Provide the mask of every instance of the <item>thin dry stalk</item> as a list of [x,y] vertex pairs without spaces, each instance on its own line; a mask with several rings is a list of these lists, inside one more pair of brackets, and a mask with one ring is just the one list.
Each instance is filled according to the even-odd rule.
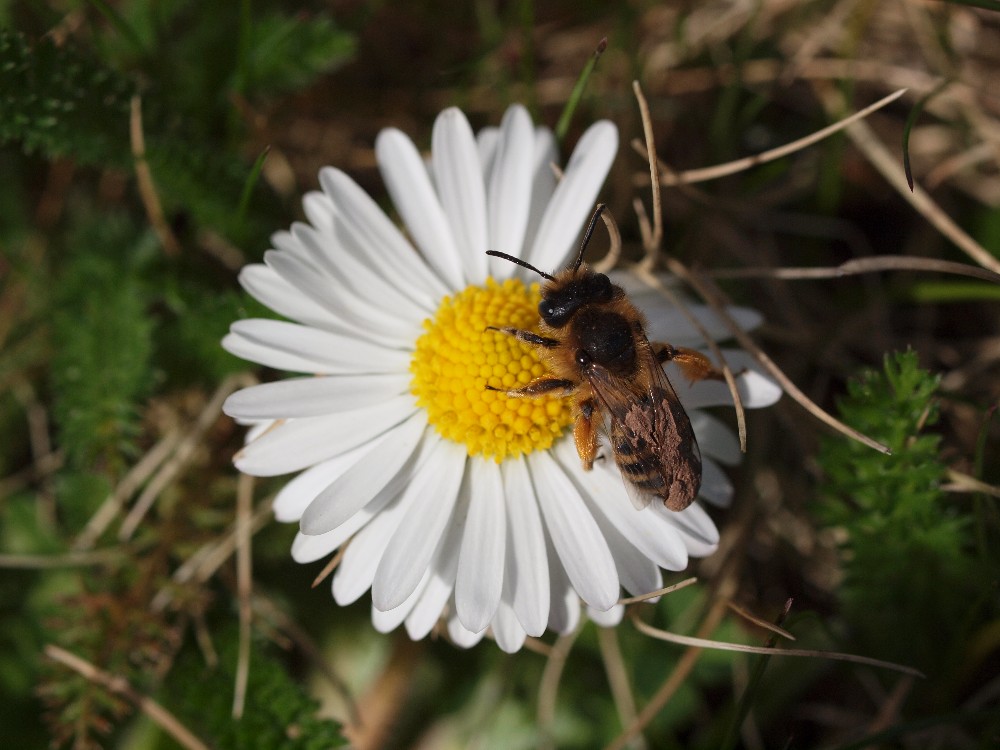
[[127,541],[131,537],[164,489],[176,480],[194,456],[205,434],[221,413],[223,403],[228,396],[237,389],[247,387],[256,383],[256,379],[248,373],[239,373],[225,379],[216,390],[203,409],[192,427],[179,443],[170,459],[164,463],[150,481],[123,522],[118,534],[120,541]]
[[645,256],[642,263],[648,271],[655,267],[661,249],[663,234],[662,202],[660,188],[659,166],[656,153],[652,122],[648,104],[638,81],[633,81],[633,90],[640,112],[647,154],[647,159],[649,167],[652,201],[652,228],[645,242]]
[[105,672],[89,662],[53,644],[47,644],[43,650],[46,656],[78,673],[88,680],[108,690],[125,698],[141,710],[146,716],[187,750],[210,750],[208,745],[200,740],[170,712],[154,700],[136,691],[125,678]]
[[342,560],[350,541],[350,539],[338,548],[337,552],[332,556],[330,560],[313,580],[310,588],[315,588],[327,578],[335,570]]
[[[627,670],[617,637],[617,629],[597,627],[599,647],[615,705],[623,726],[630,726],[635,720],[637,715],[635,699],[632,692]],[[634,748],[641,749],[646,747],[645,739],[641,733],[631,740],[630,745]]]
[[969,475],[953,470],[949,469],[947,473],[949,483],[942,486],[944,490],[957,493],[974,493],[983,494],[991,497],[1000,498],[1000,487],[986,483]]
[[181,439],[181,431],[171,430],[146,452],[138,462],[130,469],[97,510],[71,545],[73,550],[84,550],[92,548],[117,516],[125,502],[175,450]]
[[0,569],[48,570],[72,567],[84,567],[92,565],[105,565],[121,554],[119,549],[102,549],[91,551],[71,552],[64,554],[0,554]]
[[249,671],[252,617],[252,530],[253,478],[245,474],[241,474],[237,486],[236,523],[236,552],[237,590],[239,602],[239,643],[232,712],[234,718],[239,719],[243,715]]
[[713,278],[771,278],[787,280],[842,278],[847,276],[896,270],[951,274],[974,278],[992,283],[1000,284],[1000,275],[992,271],[968,264],[923,257],[890,255],[853,259],[834,267],[739,268],[708,270],[704,273]]
[[137,95],[132,97],[130,117],[130,137],[135,170],[140,196],[150,222],[163,247],[165,254],[170,257],[180,257],[181,247],[165,218],[152,175],[146,160],[141,107],[141,98]]
[[609,236],[609,250],[603,259],[591,265],[593,269],[599,273],[607,273],[616,266],[621,256],[622,250],[622,243],[621,234],[617,223],[611,215],[609,211],[602,211],[601,216]]
[[763,618],[758,617],[742,607],[731,601],[726,604],[733,612],[750,622],[775,634],[792,641],[796,640],[795,636],[778,625]]
[[570,652],[582,629],[582,622],[573,632],[560,636],[553,645],[547,659],[539,685],[537,712],[537,723],[540,736],[537,746],[542,750],[555,747],[552,730],[554,724],[559,683]]

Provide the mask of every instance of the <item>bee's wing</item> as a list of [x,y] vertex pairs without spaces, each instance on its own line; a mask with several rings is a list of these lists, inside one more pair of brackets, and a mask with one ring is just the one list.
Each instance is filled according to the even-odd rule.
[[695,499],[701,484],[701,455],[688,417],[646,338],[637,338],[636,345],[640,371],[631,379],[617,378],[600,366],[589,367],[586,376],[609,422],[608,430],[615,459],[622,473],[634,505],[642,509],[655,497],[662,498],[668,509],[676,511],[683,510]]

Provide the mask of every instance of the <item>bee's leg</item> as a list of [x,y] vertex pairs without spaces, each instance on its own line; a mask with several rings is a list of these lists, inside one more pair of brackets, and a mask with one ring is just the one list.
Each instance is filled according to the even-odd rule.
[[508,327],[499,328],[501,327],[488,326],[485,330],[492,330],[513,336],[519,340],[528,344],[545,348],[553,348],[560,344],[558,340],[552,338],[544,337],[529,331]]
[[678,365],[682,373],[689,381],[694,382],[708,379],[724,381],[725,377],[722,371],[714,366],[706,356],[696,350],[683,347],[676,347],[664,342],[651,342],[654,354],[659,362],[663,363],[671,361]]
[[574,439],[576,448],[584,469],[588,471],[592,469],[594,461],[597,455],[598,445],[598,433],[593,421],[595,406],[593,399],[587,398],[581,402],[579,406],[580,410],[574,428]]
[[488,390],[501,392],[510,397],[534,397],[548,394],[554,391],[562,390],[564,395],[569,395],[578,387],[577,383],[571,380],[555,378],[548,376],[543,376],[520,388],[506,390],[488,385],[484,386]]

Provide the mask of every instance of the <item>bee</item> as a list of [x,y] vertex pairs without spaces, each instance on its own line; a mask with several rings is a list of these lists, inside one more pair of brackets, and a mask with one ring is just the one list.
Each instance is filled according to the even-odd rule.
[[584,469],[591,470],[598,453],[599,426],[605,426],[614,455],[634,504],[640,509],[659,497],[671,511],[680,511],[692,504],[701,486],[702,464],[699,448],[689,419],[662,366],[669,361],[676,363],[685,377],[691,381],[725,378],[700,351],[647,340],[645,317],[629,300],[624,290],[583,263],[583,255],[604,205],[600,203],[591,219],[574,263],[553,277],[522,260],[498,251],[486,252],[530,270],[545,278],[540,305],[540,334],[515,328],[487,328],[514,337],[535,349],[551,373],[510,391],[486,386],[512,397],[532,397],[557,393],[574,398],[574,442]]

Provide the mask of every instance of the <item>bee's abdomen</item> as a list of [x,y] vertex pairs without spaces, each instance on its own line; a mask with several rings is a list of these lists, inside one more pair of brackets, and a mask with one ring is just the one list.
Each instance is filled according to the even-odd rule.
[[633,437],[619,440],[615,446],[619,467],[626,479],[644,491],[663,497],[667,487],[661,468],[661,461],[643,438]]

